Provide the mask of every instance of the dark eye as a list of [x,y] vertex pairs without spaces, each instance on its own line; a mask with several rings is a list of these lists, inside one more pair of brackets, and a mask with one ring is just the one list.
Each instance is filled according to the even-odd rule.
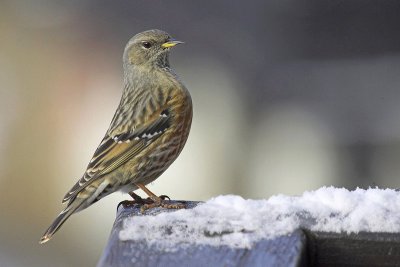
[[142,41],[142,46],[147,49],[151,47],[152,46],[150,42],[144,41],[143,43]]

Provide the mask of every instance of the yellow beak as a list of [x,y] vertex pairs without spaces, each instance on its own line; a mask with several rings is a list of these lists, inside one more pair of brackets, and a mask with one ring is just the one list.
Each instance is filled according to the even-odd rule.
[[174,40],[170,40],[172,41],[169,41],[165,43],[162,44],[161,47],[166,48],[174,47],[174,46],[178,44],[182,44],[185,42]]

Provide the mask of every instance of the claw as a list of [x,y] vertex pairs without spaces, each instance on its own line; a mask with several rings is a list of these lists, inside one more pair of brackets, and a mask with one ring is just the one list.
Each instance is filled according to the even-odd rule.
[[169,196],[165,195],[161,195],[158,197],[162,199],[163,200],[167,200],[165,199],[171,200]]
[[122,201],[118,204],[117,209],[118,211],[121,205],[125,208],[135,205],[137,203],[134,201],[133,201],[126,200]]

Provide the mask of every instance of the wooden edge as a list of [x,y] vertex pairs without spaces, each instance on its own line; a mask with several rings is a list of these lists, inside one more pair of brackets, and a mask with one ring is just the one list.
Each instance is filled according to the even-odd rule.
[[306,229],[304,231],[307,237],[308,260],[311,266],[396,266],[400,266],[400,233],[374,233],[368,232],[350,233],[313,232]]

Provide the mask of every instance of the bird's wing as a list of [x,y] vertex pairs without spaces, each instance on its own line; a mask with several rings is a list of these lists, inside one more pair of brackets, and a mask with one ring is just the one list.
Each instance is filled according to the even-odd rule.
[[63,203],[75,198],[76,195],[84,188],[95,180],[117,169],[136,155],[162,135],[171,124],[171,115],[168,109],[164,106],[151,113],[149,117],[147,113],[146,115],[147,121],[135,126],[133,131],[122,131],[117,128],[108,132],[96,150],[89,164],[85,173],[82,177],[65,196],[62,202]]

